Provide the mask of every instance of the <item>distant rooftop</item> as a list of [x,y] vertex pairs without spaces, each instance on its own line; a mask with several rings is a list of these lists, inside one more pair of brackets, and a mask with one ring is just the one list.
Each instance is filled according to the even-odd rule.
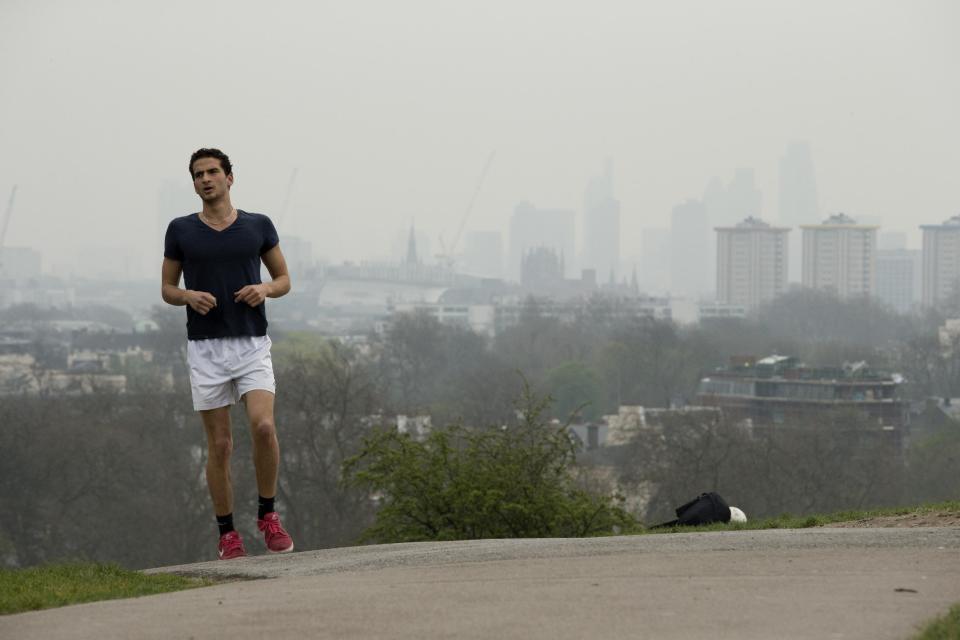
[[749,216],[735,226],[739,228],[769,228],[770,224],[766,222],[759,218],[753,216]]
[[790,365],[794,359],[789,356],[772,355],[761,359],[756,362],[757,365],[765,365],[769,366],[784,365]]
[[777,232],[790,231],[789,227],[776,227],[758,217],[753,216],[749,216],[734,226],[728,226],[716,227],[715,230],[734,231],[755,230]]
[[946,227],[955,228],[960,227],[960,214],[958,214],[946,220],[940,225],[919,225],[923,228],[930,228],[934,229]]
[[866,361],[846,362],[837,367],[808,367],[793,356],[771,355],[757,360],[750,356],[736,356],[731,359],[730,366],[716,370],[713,375],[730,376],[741,378],[779,378],[808,381],[823,380],[859,380],[901,382],[902,378],[897,374],[871,370]]
[[857,222],[851,217],[842,212],[839,212],[828,217],[823,224],[830,225],[853,225]]
[[860,224],[852,217],[842,212],[838,212],[831,215],[818,225],[800,225],[800,228],[806,230],[818,230],[826,228],[851,228],[859,230],[874,230],[879,229],[879,225],[865,224]]

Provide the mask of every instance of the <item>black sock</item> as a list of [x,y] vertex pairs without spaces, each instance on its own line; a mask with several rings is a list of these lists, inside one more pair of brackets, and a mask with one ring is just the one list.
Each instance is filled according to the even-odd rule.
[[258,519],[263,519],[266,514],[275,511],[274,504],[275,497],[266,498],[262,496],[258,496]]
[[232,513],[221,516],[217,514],[216,519],[219,530],[221,536],[227,533],[234,531],[233,514]]

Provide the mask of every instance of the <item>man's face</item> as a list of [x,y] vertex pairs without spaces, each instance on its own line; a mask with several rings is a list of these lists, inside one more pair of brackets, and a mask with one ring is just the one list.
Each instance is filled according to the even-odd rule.
[[225,175],[218,158],[200,158],[195,161],[192,168],[195,191],[205,202],[214,201],[227,195],[230,187],[233,183],[233,175]]

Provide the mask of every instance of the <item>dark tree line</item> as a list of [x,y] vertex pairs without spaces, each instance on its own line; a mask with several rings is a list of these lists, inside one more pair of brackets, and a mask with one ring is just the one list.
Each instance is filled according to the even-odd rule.
[[[699,377],[736,355],[791,354],[815,366],[864,359],[874,366],[906,375],[905,397],[960,396],[960,348],[944,349],[936,333],[943,316],[902,317],[864,301],[842,302],[818,292],[792,292],[750,319],[713,322],[691,328],[650,318],[622,318],[598,306],[568,322],[547,316],[531,302],[517,325],[491,339],[417,315],[398,316],[385,333],[354,349],[310,334],[275,335],[274,360],[278,382],[277,419],[283,460],[279,501],[300,549],[353,544],[374,521],[375,505],[364,487],[343,484],[342,465],[361,451],[365,437],[392,425],[397,415],[429,415],[437,428],[455,423],[468,432],[515,423],[516,401],[526,381],[536,394],[554,398],[543,417],[565,421],[574,413],[587,420],[615,412],[620,404],[660,407],[694,402]],[[160,391],[156,369],[128,370],[128,393],[66,396],[0,395],[0,487],[0,562],[22,566],[69,558],[85,558],[142,567],[209,559],[215,531],[203,474],[206,453],[200,422],[191,409],[184,359],[182,315],[159,314],[160,331],[143,337],[156,352],[154,363],[173,371],[174,391]],[[750,429],[723,421],[680,420],[643,433],[608,457],[584,456],[579,481],[601,493],[613,483],[650,503],[641,517],[649,523],[703,490],[717,490],[754,516],[868,507],[884,504],[960,498],[958,425],[952,419],[910,435],[908,448],[895,450],[857,416],[825,414],[817,420],[773,430]],[[246,418],[236,410],[234,471],[238,528],[254,540],[255,491]]]
[[159,395],[125,395],[95,394],[75,397],[3,397],[0,401],[0,449],[5,453],[0,475],[4,490],[0,504],[7,516],[0,527],[0,543],[7,563],[24,566],[72,557],[114,561],[130,566],[155,566],[180,558],[192,558],[210,518],[195,427],[182,398]]
[[691,414],[671,417],[656,425],[638,431],[629,443],[611,455],[617,459],[596,462],[615,465],[619,482],[632,494],[647,494],[649,500],[643,515],[648,524],[672,519],[672,509],[704,491],[715,490],[755,518],[771,517],[786,513],[801,515],[898,505],[913,501],[937,499],[935,495],[911,493],[907,479],[927,473],[923,468],[911,469],[905,462],[896,434],[884,431],[857,413],[828,412],[811,420],[788,422],[770,427],[752,427],[716,416],[708,418]]

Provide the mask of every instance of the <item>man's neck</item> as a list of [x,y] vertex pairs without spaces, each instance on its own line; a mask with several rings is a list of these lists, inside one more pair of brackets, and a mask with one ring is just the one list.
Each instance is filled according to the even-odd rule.
[[209,220],[225,220],[231,217],[234,210],[229,197],[225,197],[214,202],[204,202],[202,212],[204,217]]

